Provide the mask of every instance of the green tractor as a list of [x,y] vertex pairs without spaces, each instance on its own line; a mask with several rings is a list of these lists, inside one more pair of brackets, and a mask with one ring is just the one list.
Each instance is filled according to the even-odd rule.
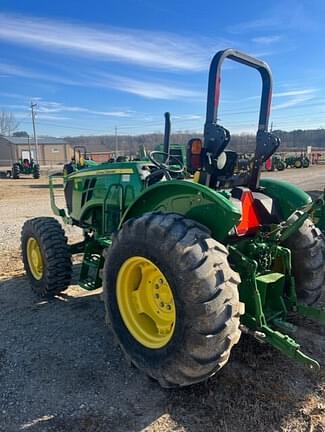
[[[129,361],[165,387],[185,386],[204,381],[216,373],[228,362],[232,348],[239,342],[242,332],[261,342],[267,343],[311,369],[319,369],[318,362],[303,352],[292,336],[296,328],[288,319],[289,313],[293,312],[325,323],[325,312],[314,306],[321,295],[324,276],[323,240],[309,216],[322,204],[312,202],[310,196],[292,184],[276,179],[260,179],[261,166],[279,148],[280,140],[267,131],[272,93],[272,81],[270,69],[265,63],[232,49],[226,49],[215,54],[210,67],[204,140],[193,138],[188,145],[188,172],[194,172],[192,178],[184,178],[184,164],[171,154],[168,147],[163,151],[153,151],[148,154],[150,160],[106,163],[70,172],[64,178],[65,209],[57,207],[54,195],[54,177],[50,177],[51,204],[55,215],[61,217],[64,223],[80,227],[84,237],[79,243],[69,244],[60,223],[53,217],[39,217],[26,221],[22,230],[22,251],[24,266],[33,291],[44,298],[58,295],[69,287],[72,272],[71,255],[83,253],[83,259],[79,275],[79,285],[88,291],[103,287],[103,297],[108,319],[116,339]],[[247,170],[236,171],[237,153],[229,149],[230,132],[217,123],[220,88],[221,64],[227,58],[258,70],[262,79],[262,93],[254,159]]]
[[40,177],[40,167],[38,163],[34,161],[34,160],[31,155],[31,152],[29,152],[29,158],[22,158],[17,162],[13,163],[12,170],[8,172],[9,176],[13,178],[14,179],[19,179],[21,174],[22,175],[32,175],[34,179],[39,179]]
[[283,160],[281,156],[278,154],[274,154],[267,162],[266,160],[265,167],[267,171],[273,171],[277,170],[278,171],[282,171],[286,168],[286,164]]
[[309,158],[306,155],[302,154],[299,156],[288,156],[285,160],[285,166],[288,168],[293,168],[291,167],[298,168],[308,168],[310,164]]
[[78,145],[73,147],[73,155],[70,162],[64,165],[63,172],[64,176],[66,176],[74,172],[78,171],[82,169],[91,167],[95,167],[99,165],[99,163],[92,160],[91,159],[89,154],[85,146],[80,146]]

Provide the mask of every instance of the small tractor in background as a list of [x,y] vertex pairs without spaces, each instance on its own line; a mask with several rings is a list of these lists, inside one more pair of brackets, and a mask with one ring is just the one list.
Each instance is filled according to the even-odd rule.
[[8,176],[13,178],[14,179],[19,179],[21,174],[22,175],[32,175],[34,179],[39,179],[40,177],[40,167],[38,163],[34,161],[35,160],[31,157],[31,153],[29,153],[29,158],[20,159],[18,162],[13,163],[11,171],[7,172]]
[[278,154],[272,155],[265,163],[265,167],[267,171],[273,171],[277,170],[278,171],[282,171],[286,168],[286,164],[283,160],[281,156]]
[[298,168],[308,168],[310,164],[309,158],[305,155],[303,153],[299,156],[292,156],[292,155],[285,158],[285,164],[286,168],[293,168],[291,167]]
[[73,147],[73,155],[70,162],[64,165],[63,172],[65,176],[70,174],[81,169],[97,166],[101,164],[92,160],[85,146],[81,146],[79,145]]
[[[212,60],[209,73],[206,120],[203,140],[194,137],[187,145],[186,174],[184,163],[171,154],[167,126],[164,151],[153,151],[148,154],[149,160],[105,163],[73,170],[63,177],[66,208],[59,208],[55,200],[55,176],[50,176],[50,197],[53,211],[63,222],[81,228],[84,240],[69,245],[60,223],[53,217],[38,217],[25,222],[21,236],[23,263],[33,291],[43,297],[54,297],[67,289],[71,281],[72,267],[71,257],[75,254],[84,254],[79,276],[79,285],[88,291],[103,287],[103,297],[108,319],[115,337],[129,361],[165,387],[185,386],[204,381],[216,373],[228,362],[232,348],[239,342],[242,333],[269,344],[287,356],[315,370],[319,368],[318,362],[304,352],[292,336],[296,328],[289,318],[291,312],[325,323],[325,312],[315,306],[322,293],[324,278],[323,237],[309,217],[323,206],[323,199],[312,201],[309,195],[290,183],[273,178],[260,179],[261,167],[278,149],[281,141],[268,130],[272,91],[271,70],[264,62],[232,49],[217,52]],[[257,70],[262,77],[262,91],[255,151],[252,161],[243,169],[238,169],[238,154],[229,148],[231,136],[229,131],[217,123],[220,91],[221,66],[226,58]]]

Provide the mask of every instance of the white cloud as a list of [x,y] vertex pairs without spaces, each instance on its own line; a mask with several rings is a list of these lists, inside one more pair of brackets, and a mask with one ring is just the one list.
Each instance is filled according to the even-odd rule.
[[61,53],[66,53],[85,56],[92,56],[103,60],[118,61],[163,69],[194,70],[206,69],[211,55],[215,52],[217,47],[225,46],[227,43],[223,40],[212,40],[195,35],[195,38],[183,37],[173,33],[169,33],[109,27],[101,28],[69,23],[65,21],[59,21],[0,13],[0,39],[13,43],[30,46],[37,49],[52,50]]
[[[158,81],[152,82],[145,80],[141,80],[109,74],[95,72],[90,73],[85,76],[74,79],[65,78],[59,75],[42,73],[11,64],[5,63],[0,63],[0,75],[2,71],[8,75],[15,76],[24,78],[44,81],[67,85],[86,87],[90,86],[108,89],[113,89],[133,94],[151,99],[175,100],[184,98],[189,99],[197,99],[201,100],[205,97],[204,93],[196,90],[188,89],[172,83]],[[130,115],[123,111],[93,111],[94,114],[121,117]],[[65,107],[67,111],[75,111],[91,113],[92,110],[86,108],[76,107]],[[46,108],[49,110],[56,110],[61,107],[53,105]]]
[[178,120],[201,120],[203,118],[202,115],[192,114],[185,114],[183,115],[173,115],[173,117],[171,118]]
[[239,34],[244,33],[250,31],[254,31],[264,29],[271,29],[276,28],[280,25],[281,21],[279,18],[273,17],[265,17],[267,18],[262,18],[248,21],[237,24],[231,25],[227,28],[229,32],[235,34]]
[[84,113],[94,115],[109,117],[130,117],[133,111],[103,111],[90,109],[85,107],[75,106],[69,106],[56,102],[44,101],[40,101],[38,105],[38,112],[43,113],[73,112],[78,113]]
[[[315,94],[318,90],[317,88],[311,88],[309,89],[292,90],[283,92],[277,92],[273,93],[272,97],[274,98],[281,97],[300,96],[307,95],[311,95]],[[224,101],[227,103],[232,103],[230,104],[237,103],[247,102],[249,101],[258,100],[262,97],[259,95],[254,95],[256,96],[251,96],[240,99],[231,99]]]
[[282,41],[282,36],[280,35],[276,35],[272,36],[266,36],[256,37],[252,39],[252,42],[263,45],[269,45],[280,41],[281,39]]
[[275,110],[283,109],[295,106],[312,99],[314,99],[314,95],[310,95],[306,94],[308,95],[301,95],[293,98],[287,101],[273,106],[272,110],[274,111]]
[[31,79],[43,80],[48,82],[52,82],[65,85],[83,85],[82,81],[77,81],[73,79],[69,79],[58,75],[50,74],[46,73],[46,74],[35,71],[15,65],[1,62],[0,65],[0,75],[6,77],[11,76],[15,76],[24,78]]
[[294,96],[310,94],[317,92],[318,89],[312,88],[310,89],[295,90],[283,92],[277,92],[273,94],[273,97],[279,97]]
[[152,99],[172,100],[183,99],[203,99],[205,94],[200,91],[185,88],[175,84],[164,83],[157,81],[158,82],[153,82],[108,74],[101,74],[101,78],[93,82],[93,85],[102,86],[137,95],[145,98]]

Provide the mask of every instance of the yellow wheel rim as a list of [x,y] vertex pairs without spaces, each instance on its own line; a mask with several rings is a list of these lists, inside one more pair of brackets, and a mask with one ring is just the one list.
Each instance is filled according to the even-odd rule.
[[174,333],[176,318],[176,310],[172,291],[166,278],[159,268],[147,258],[135,256],[126,260],[120,268],[117,279],[117,301],[120,313],[127,328],[134,338],[141,344],[147,348],[156,349],[164,347],[171,339]]
[[29,268],[33,276],[36,280],[40,280],[43,276],[43,259],[40,247],[38,242],[35,238],[31,237],[30,237],[27,242],[27,257]]

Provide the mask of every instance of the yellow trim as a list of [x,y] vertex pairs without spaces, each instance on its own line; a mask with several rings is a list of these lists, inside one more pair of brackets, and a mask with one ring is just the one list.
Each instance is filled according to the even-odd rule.
[[158,266],[148,259],[140,256],[135,256],[126,260],[121,267],[118,274],[116,287],[117,301],[120,313],[124,323],[131,334],[139,343],[147,348],[154,349],[159,349],[165,346],[171,339],[174,332],[176,320],[176,309],[172,291],[166,278]]
[[194,175],[193,176],[193,182],[195,183],[199,183],[200,179],[200,171],[195,171]]
[[34,237],[30,237],[27,242],[27,257],[29,268],[33,276],[36,280],[38,280],[42,279],[43,275],[43,267],[44,269],[43,259],[40,247],[38,242]]
[[110,169],[94,170],[89,170],[89,171],[85,169],[83,172],[83,170],[76,172],[70,177],[96,176],[110,174],[133,174],[133,169],[128,168],[125,168],[121,169]]

